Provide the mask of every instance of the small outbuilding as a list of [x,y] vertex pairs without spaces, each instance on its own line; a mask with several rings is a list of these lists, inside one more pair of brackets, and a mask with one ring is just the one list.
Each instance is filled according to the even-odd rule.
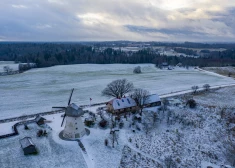
[[33,154],[37,153],[36,147],[32,141],[31,137],[26,137],[22,139],[20,139],[20,143],[22,148],[24,152],[24,155]]
[[38,115],[35,119],[36,122],[39,126],[44,124],[46,119]]
[[160,97],[156,94],[151,94],[153,95],[149,95],[143,103],[143,106],[146,107],[154,107],[159,106],[160,107],[161,106],[161,102]]

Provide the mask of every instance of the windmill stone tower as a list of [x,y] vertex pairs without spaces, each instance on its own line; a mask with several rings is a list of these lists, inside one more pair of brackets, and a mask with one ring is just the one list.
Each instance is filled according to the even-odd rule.
[[65,118],[66,118],[65,126],[63,131],[59,134],[62,135],[62,138],[69,139],[75,139],[80,138],[86,134],[86,130],[85,128],[82,120],[81,117],[84,113],[84,112],[81,107],[80,107],[73,103],[70,104],[72,96],[74,89],[72,89],[71,93],[69,98],[68,105],[67,107],[54,107],[52,108],[57,108],[64,109],[65,111],[61,125],[62,128]]
[[75,104],[73,103],[69,105],[65,111],[66,118],[65,121],[65,126],[63,132],[63,136],[64,138],[73,139],[80,138],[86,134],[86,131],[82,120],[81,117],[84,113],[83,109],[79,107]]

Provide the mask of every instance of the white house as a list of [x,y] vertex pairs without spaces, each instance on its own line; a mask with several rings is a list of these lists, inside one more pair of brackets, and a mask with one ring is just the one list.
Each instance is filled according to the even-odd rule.
[[[129,112],[136,111],[140,108],[137,104],[135,100],[130,97],[127,97],[123,98],[117,98],[113,99],[106,103],[106,107],[108,112],[112,113],[117,115]],[[149,95],[146,99],[142,100],[144,102],[140,103],[143,105],[144,109],[151,110],[150,108],[153,108],[157,110],[161,107],[161,102],[160,97],[156,94],[151,94],[153,95]]]

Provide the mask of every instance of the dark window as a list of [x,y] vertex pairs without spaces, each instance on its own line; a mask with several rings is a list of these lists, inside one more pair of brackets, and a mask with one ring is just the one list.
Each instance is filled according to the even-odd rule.
[[116,101],[118,105],[119,107],[120,105],[118,101]]
[[77,127],[76,130],[78,129]]
[[156,103],[158,107],[159,106],[161,105],[161,101],[159,101]]
[[130,105],[130,100],[128,98],[127,100]]
[[124,102],[124,99],[122,99],[122,102]]

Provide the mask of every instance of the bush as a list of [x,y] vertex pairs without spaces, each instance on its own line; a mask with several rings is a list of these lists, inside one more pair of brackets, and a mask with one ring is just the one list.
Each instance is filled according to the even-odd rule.
[[84,122],[87,127],[90,127],[94,125],[94,121],[92,120],[85,120],[85,122]]
[[26,123],[24,126],[25,131],[26,130],[28,130],[29,129]]
[[105,120],[101,120],[99,123],[100,127],[105,128],[107,125],[107,121]]
[[44,130],[40,129],[37,133],[37,135],[38,137],[47,136],[47,134],[48,134],[46,130]]
[[125,123],[121,122],[120,121],[119,126],[120,129],[123,128],[124,124]]
[[41,128],[37,133],[38,138],[39,137],[43,136],[43,130]]
[[196,106],[196,101],[194,99],[190,99],[188,100],[186,105],[189,105],[190,108],[195,108]]
[[142,67],[138,66],[134,68],[133,73],[137,74],[141,73],[141,68]]
[[191,89],[192,89],[194,94],[196,93],[199,88],[198,86],[192,86]]
[[203,84],[203,88],[207,91],[209,90],[210,86],[209,84],[205,84],[204,86]]
[[106,147],[107,145],[108,147],[108,139],[105,139],[104,143]]

